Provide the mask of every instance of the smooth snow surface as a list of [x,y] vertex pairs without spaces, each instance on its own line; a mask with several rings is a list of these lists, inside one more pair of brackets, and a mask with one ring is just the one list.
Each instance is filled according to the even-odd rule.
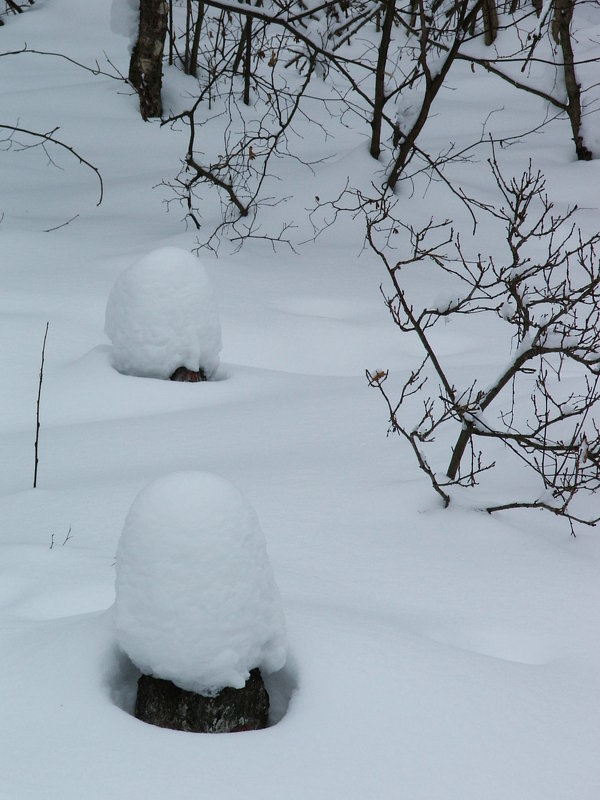
[[116,369],[122,373],[144,377],[169,378],[179,366],[195,371],[202,367],[207,377],[211,377],[218,367],[221,344],[221,334],[215,299],[207,272],[197,257],[179,248],[168,247],[158,249],[148,254],[135,263],[118,278],[109,296],[106,310],[105,331],[113,345],[112,361]]
[[252,668],[259,667],[267,673],[281,669],[285,662],[283,611],[256,514],[238,490],[217,475],[184,471],[161,478],[142,490],[129,511],[117,551],[115,619],[118,643],[143,673],[170,680],[182,688],[206,694],[215,693],[227,686],[243,688]]

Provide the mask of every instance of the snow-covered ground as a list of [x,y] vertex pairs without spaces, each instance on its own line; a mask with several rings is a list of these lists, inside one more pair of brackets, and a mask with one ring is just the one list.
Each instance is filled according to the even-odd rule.
[[[400,438],[386,438],[386,408],[364,378],[365,367],[405,376],[417,349],[395,330],[378,291],[385,276],[375,258],[361,250],[362,226],[349,218],[294,254],[251,241],[238,253],[201,254],[218,297],[223,346],[217,379],[199,385],[125,376],[114,369],[104,327],[105,303],[118,276],[141,256],[159,247],[194,248],[194,232],[186,229],[160,181],[174,177],[186,145],[185,132],[143,122],[125,84],[83,71],[62,58],[24,53],[0,57],[0,122],[55,134],[101,170],[105,194],[99,207],[97,178],[68,153],[52,149],[53,166],[41,149],[0,152],[0,362],[3,379],[0,383],[0,797],[7,800],[157,800],[196,797],[309,800],[593,800],[600,796],[600,546],[598,530],[581,528],[574,539],[560,520],[532,512],[487,516],[466,495],[444,510]],[[269,678],[275,724],[261,732],[213,736],[165,731],[139,722],[130,714],[137,673],[116,648],[112,614],[117,544],[127,512],[142,486],[180,469],[214,472],[240,488],[258,514],[284,607],[289,647],[286,667]],[[128,70],[127,40],[111,31],[111,0],[41,0],[0,29],[0,54],[23,47],[62,53],[80,62]],[[441,99],[440,115],[426,131],[428,147],[469,140],[490,112],[498,131],[507,136],[535,126],[545,112],[531,98],[461,66]],[[566,122],[559,121],[501,152],[506,169],[517,172],[531,155],[562,207],[578,201],[588,234],[597,228],[600,162],[575,163]],[[315,196],[333,198],[349,174],[372,171],[362,131],[337,133],[334,156],[313,173],[282,162],[285,178],[294,177],[294,199],[271,213],[300,222]],[[460,376],[484,373],[501,345],[483,320],[465,333],[450,331],[439,347]],[[468,217],[438,183],[427,192],[400,190],[407,219],[450,215],[460,224]],[[484,147],[474,163],[453,165],[448,173],[469,191],[488,192]],[[46,321],[49,325],[41,403],[38,488],[32,488],[36,401],[41,350]],[[164,97],[177,108],[191,80],[168,68]],[[321,156],[325,145],[317,128],[313,144]],[[439,287],[415,284],[415,291],[438,293]],[[218,219],[218,203],[203,212]]]

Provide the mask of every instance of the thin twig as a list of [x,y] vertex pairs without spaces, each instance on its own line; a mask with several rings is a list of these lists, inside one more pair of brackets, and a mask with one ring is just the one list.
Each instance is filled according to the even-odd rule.
[[43,377],[43,373],[45,358],[45,349],[49,326],[49,322],[47,321],[45,331],[41,355],[41,362],[39,376],[36,410],[36,431],[34,447],[35,457],[34,467],[33,486],[34,490],[37,486],[39,445],[40,417],[40,406]]

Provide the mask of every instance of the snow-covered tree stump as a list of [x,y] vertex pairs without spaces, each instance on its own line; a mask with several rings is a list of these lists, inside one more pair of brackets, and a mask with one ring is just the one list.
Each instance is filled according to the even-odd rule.
[[107,302],[105,321],[105,331],[112,344],[111,361],[116,370],[127,375],[187,382],[199,382],[212,379],[218,368],[221,345],[221,331],[217,308],[208,273],[199,259],[186,251],[172,246],[150,252],[123,272],[114,284]]
[[243,689],[225,688],[212,697],[181,689],[170,681],[143,675],[139,678],[135,714],[138,719],[160,727],[184,731],[207,733],[227,733],[262,729],[267,726],[269,710],[269,698],[259,669],[253,669]]
[[140,719],[161,727],[198,732],[229,732],[264,728],[268,722],[269,700],[262,676],[281,669],[285,662],[285,632],[281,603],[257,517],[244,495],[221,477],[201,472],[182,472],[162,477],[141,491],[129,511],[117,550],[116,591],[114,613],[116,637],[121,648],[141,672],[135,715]]

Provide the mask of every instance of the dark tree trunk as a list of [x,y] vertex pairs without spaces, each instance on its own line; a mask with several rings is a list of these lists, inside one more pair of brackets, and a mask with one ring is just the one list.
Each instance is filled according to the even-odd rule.
[[386,100],[385,93],[385,72],[396,4],[394,0],[387,0],[385,7],[385,13],[378,52],[378,59],[375,77],[375,92],[371,125],[372,130],[370,148],[370,154],[373,158],[378,159],[381,151],[381,134],[383,113]]
[[204,2],[198,2],[198,12],[195,25],[190,62],[190,74],[195,77],[197,76],[198,58],[200,39],[204,15]]
[[226,688],[213,697],[208,697],[181,689],[171,682],[144,675],[139,678],[135,714],[138,719],[160,727],[177,730],[204,733],[228,733],[262,729],[268,725],[269,698],[259,669],[255,669],[250,672],[250,676],[243,689]]
[[496,0],[483,0],[482,7],[482,13],[484,29],[484,40],[486,45],[489,46],[496,40],[499,25],[498,16],[496,5]]
[[593,154],[585,144],[581,130],[581,92],[576,76],[570,29],[576,0],[555,0],[554,13],[552,25],[552,33],[555,40],[560,46],[563,60],[563,66],[568,102],[567,111],[570,121],[578,160],[592,160]]
[[244,94],[243,101],[245,105],[250,105],[250,92],[251,70],[251,53],[252,31],[252,17],[249,16],[246,21],[244,32],[245,45],[244,64]]
[[161,90],[162,80],[162,62],[167,29],[168,11],[166,0],[140,0],[140,15],[138,31],[138,38],[132,53],[129,71],[129,80],[139,94],[141,115],[145,119],[162,116]]
[[183,66],[185,74],[190,74],[191,39],[192,21],[192,4],[191,0],[187,0],[186,16],[185,39],[184,62]]
[[175,39],[173,16],[173,0],[168,0],[168,24],[169,46],[169,51],[168,62],[171,67],[174,62],[174,37]]

